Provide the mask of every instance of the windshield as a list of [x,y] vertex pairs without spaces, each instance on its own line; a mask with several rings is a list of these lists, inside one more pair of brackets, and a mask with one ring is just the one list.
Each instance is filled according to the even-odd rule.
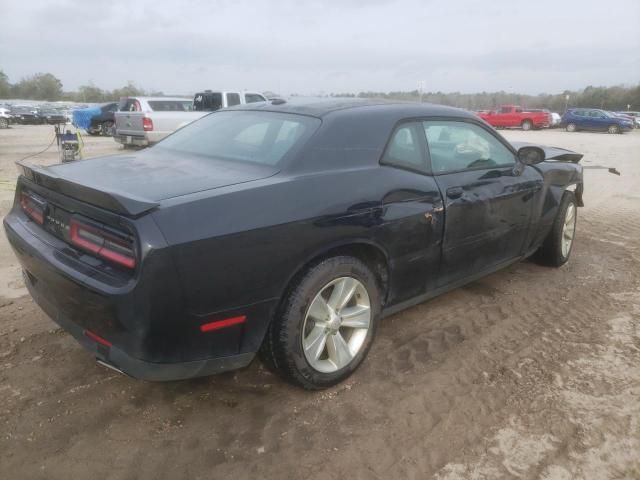
[[149,100],[148,103],[153,111],[192,111],[192,100]]
[[276,165],[294,145],[307,138],[316,130],[320,123],[319,119],[298,115],[269,112],[241,111],[221,111],[209,115],[177,131],[159,143],[154,148],[237,161],[246,161],[270,165]]

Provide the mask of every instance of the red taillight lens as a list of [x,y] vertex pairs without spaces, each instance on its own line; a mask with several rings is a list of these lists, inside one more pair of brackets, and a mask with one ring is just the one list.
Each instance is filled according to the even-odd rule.
[[153,127],[154,128],[152,119],[147,117],[143,117],[143,127],[144,131],[153,131]]
[[45,204],[37,199],[33,196],[23,191],[20,196],[20,204],[24,212],[33,220],[37,223],[42,225],[44,222],[44,216]]
[[97,227],[85,224],[72,219],[70,223],[70,239],[73,244],[90,253],[127,268],[132,269],[136,266],[134,243],[132,239],[125,238],[121,238]]

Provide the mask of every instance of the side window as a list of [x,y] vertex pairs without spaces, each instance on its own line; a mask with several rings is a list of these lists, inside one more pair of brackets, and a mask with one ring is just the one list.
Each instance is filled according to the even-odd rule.
[[511,107],[501,107],[500,112],[501,113],[511,113]]
[[515,157],[509,149],[484,129],[474,124],[458,121],[423,121],[433,173],[437,174],[468,169],[502,167],[515,165]]
[[402,167],[422,170],[426,170],[426,162],[424,157],[422,140],[420,137],[419,124],[415,123],[407,123],[399,126],[393,133],[384,155],[382,159],[382,163]]
[[228,93],[226,94],[227,102],[227,106],[231,107],[240,104],[240,97],[238,93]]
[[263,102],[267,100],[259,94],[254,94],[249,93],[245,94],[245,103],[250,103]]

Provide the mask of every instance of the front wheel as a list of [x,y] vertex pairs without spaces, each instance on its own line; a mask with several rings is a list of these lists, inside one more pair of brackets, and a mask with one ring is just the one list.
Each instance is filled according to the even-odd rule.
[[567,190],[564,194],[551,230],[538,251],[535,256],[536,260],[545,265],[559,267],[567,262],[571,253],[574,241],[577,221],[577,204],[574,193]]
[[351,375],[365,358],[373,341],[380,310],[380,294],[376,277],[364,263],[354,257],[338,256],[323,261],[310,268],[300,279],[289,294],[269,328],[260,353],[264,362],[288,381],[308,389],[322,389],[337,384]]
[[531,121],[527,120],[526,120],[522,122],[521,126],[523,130],[528,131],[532,129],[533,125]]
[[612,125],[608,127],[608,133],[611,134],[616,134],[620,133],[620,128],[616,125]]
[[566,125],[566,131],[569,132],[573,132],[577,131],[577,128],[575,124],[574,123],[570,123]]
[[0,118],[0,129],[4,129],[9,128],[9,123],[8,119],[4,118]]

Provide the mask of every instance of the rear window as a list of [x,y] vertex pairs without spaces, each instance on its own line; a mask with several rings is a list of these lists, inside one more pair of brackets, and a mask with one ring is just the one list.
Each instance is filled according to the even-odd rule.
[[251,162],[275,166],[297,144],[310,136],[318,127],[320,123],[319,119],[298,115],[269,112],[237,111],[221,111],[207,116],[177,131],[160,142],[154,148],[229,160]]
[[205,92],[196,94],[193,101],[194,110],[199,111],[214,111],[222,108],[222,94],[218,92]]
[[174,100],[155,100],[147,102],[153,111],[193,111],[193,105],[191,100],[182,100],[178,101]]
[[263,102],[267,100],[259,94],[251,94],[247,93],[246,95],[245,93],[245,102],[248,103],[252,103]]

